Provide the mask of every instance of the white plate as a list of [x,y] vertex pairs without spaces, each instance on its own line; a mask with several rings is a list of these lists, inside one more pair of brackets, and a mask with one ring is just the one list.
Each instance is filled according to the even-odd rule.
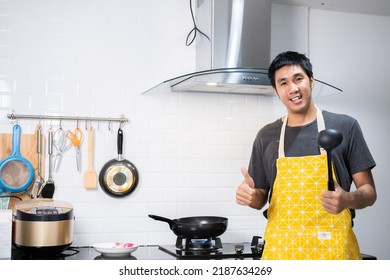
[[102,243],[96,244],[92,246],[96,251],[104,255],[110,255],[115,256],[122,255],[126,255],[130,254],[135,251],[138,247],[134,242],[132,247],[126,247],[118,246],[117,243],[112,242],[110,243]]

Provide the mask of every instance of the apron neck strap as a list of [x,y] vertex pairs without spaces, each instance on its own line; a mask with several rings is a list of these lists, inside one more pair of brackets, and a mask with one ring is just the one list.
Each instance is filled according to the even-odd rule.
[[[285,132],[287,124],[288,114],[287,114],[282,118],[283,122],[280,135],[278,152],[279,156],[277,157],[281,158],[285,157],[284,145],[285,141]],[[322,112],[318,107],[315,107],[317,111],[316,113],[317,117],[317,122],[318,132],[319,132],[325,129],[325,124]],[[320,149],[322,155],[326,153],[323,149]]]

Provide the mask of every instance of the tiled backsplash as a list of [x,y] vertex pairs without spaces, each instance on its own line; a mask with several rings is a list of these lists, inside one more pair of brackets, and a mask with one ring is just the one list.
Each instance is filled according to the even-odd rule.
[[[73,116],[118,117],[122,114],[131,121],[124,128],[124,156],[138,168],[140,179],[137,190],[125,198],[111,198],[100,188],[89,190],[83,188],[83,176],[87,163],[87,143],[86,132],[82,148],[82,173],[76,172],[75,153],[73,149],[64,154],[59,171],[53,175],[56,189],[54,198],[72,203],[75,211],[75,244],[86,245],[97,242],[121,240],[142,243],[172,243],[175,237],[166,224],[148,218],[148,213],[174,218],[197,215],[215,215],[229,217],[229,224],[224,241],[249,241],[252,235],[261,234],[266,221],[255,211],[235,204],[235,191],[242,178],[239,167],[247,166],[254,137],[260,127],[279,115],[280,107],[274,104],[276,99],[241,95],[173,93],[167,91],[141,96],[142,92],[164,80],[180,74],[191,72],[195,69],[194,46],[185,47],[185,38],[192,27],[188,2],[180,0],[162,1],[88,1],[0,1],[0,90],[1,132],[11,133],[12,127],[6,116],[10,113]],[[95,123],[95,168],[98,173],[105,162],[117,156],[116,141],[117,123]],[[39,120],[18,120],[24,133],[33,133]],[[59,121],[42,121],[44,132],[51,126],[58,129]],[[63,129],[74,129],[77,122],[63,121]],[[86,123],[80,121],[79,125],[82,129]]]

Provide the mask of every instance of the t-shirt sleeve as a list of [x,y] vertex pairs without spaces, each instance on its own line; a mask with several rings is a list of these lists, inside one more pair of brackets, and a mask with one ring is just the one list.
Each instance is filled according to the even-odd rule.
[[252,178],[253,178],[254,182],[256,188],[268,189],[269,187],[265,179],[266,177],[265,167],[264,166],[262,157],[260,155],[262,154],[261,143],[258,134],[253,144],[251,158],[249,164],[248,171]]
[[260,130],[255,139],[253,145],[251,157],[248,169],[249,174],[250,174],[254,181],[256,188],[265,189],[270,189],[270,187],[273,183],[274,178],[274,174],[276,170],[274,157],[275,157],[273,149],[269,144],[267,145],[263,143],[268,141],[263,138],[271,137],[268,130]]
[[350,137],[349,135],[350,143],[348,154],[351,175],[361,171],[374,168],[376,164],[371,153],[363,135],[362,129],[357,121],[355,121],[350,132]]

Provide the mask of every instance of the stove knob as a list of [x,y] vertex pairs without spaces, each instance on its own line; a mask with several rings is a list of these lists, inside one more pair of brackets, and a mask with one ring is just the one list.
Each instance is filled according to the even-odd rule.
[[258,251],[262,251],[264,247],[265,242],[266,241],[261,238],[263,237],[258,236],[254,236],[252,240],[251,245],[252,249],[254,249]]
[[238,254],[242,254],[244,250],[244,245],[240,244],[236,244],[238,245],[235,245],[235,252]]

